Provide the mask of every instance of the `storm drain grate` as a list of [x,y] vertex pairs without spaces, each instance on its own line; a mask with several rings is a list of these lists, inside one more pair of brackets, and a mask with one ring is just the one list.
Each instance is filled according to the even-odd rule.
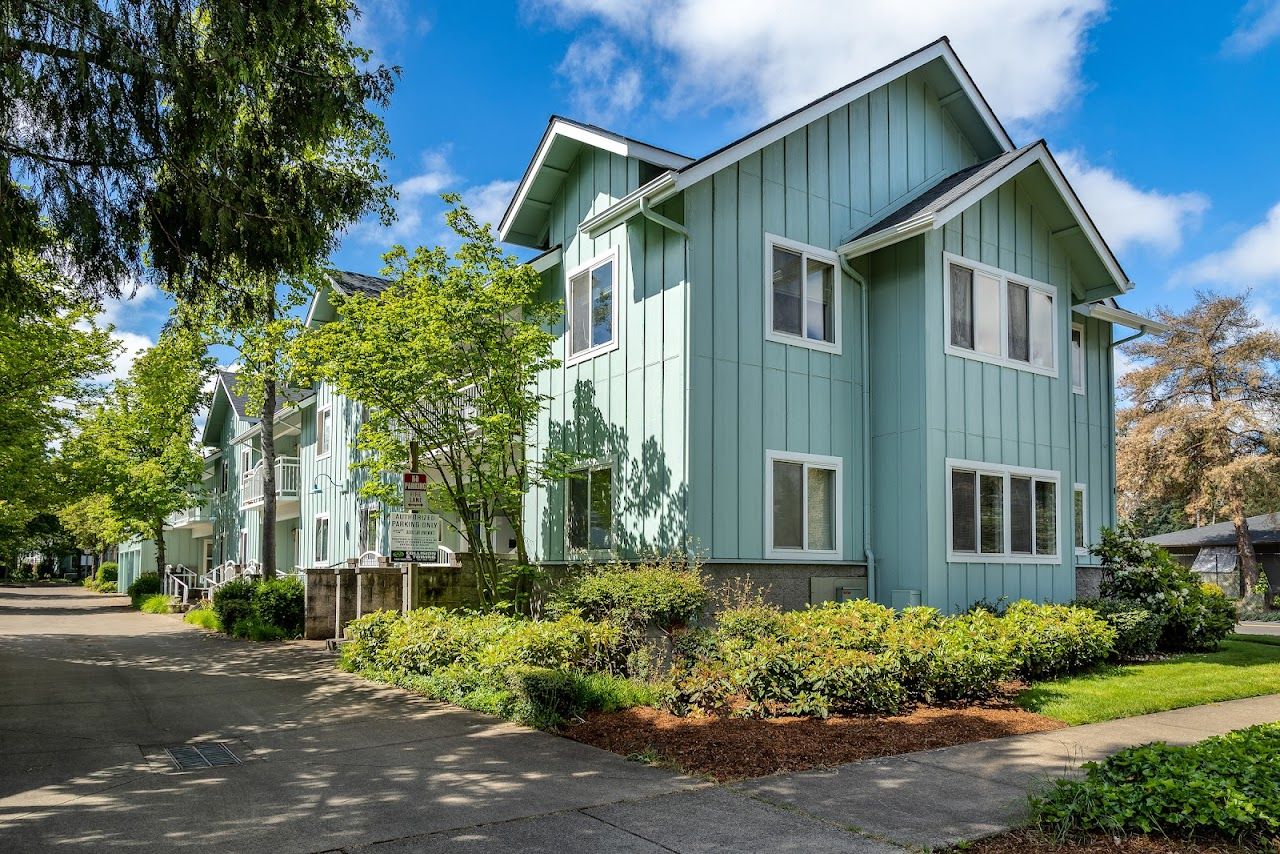
[[240,760],[222,743],[197,743],[165,748],[165,752],[178,770],[188,771],[239,764]]

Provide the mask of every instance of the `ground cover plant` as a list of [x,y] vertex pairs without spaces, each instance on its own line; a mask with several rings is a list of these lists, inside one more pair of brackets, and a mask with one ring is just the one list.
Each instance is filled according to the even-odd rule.
[[216,615],[210,607],[199,605],[187,611],[183,617],[184,622],[212,631],[221,631],[222,627]]
[[1220,701],[1280,692],[1280,639],[1260,636],[1233,635],[1212,652],[1181,654],[1146,663],[1103,666],[1091,672],[1034,684],[1019,694],[1017,701],[1022,708],[1076,725]]
[[1083,780],[1060,781],[1032,803],[1033,819],[1040,829],[1059,838],[1082,832],[1157,834],[1182,839],[1213,837],[1262,848],[1280,845],[1280,777],[1275,770],[1276,757],[1280,755],[1280,722],[1249,727],[1184,747],[1157,743],[1126,749],[1099,763],[1086,763]]
[[257,641],[271,641],[300,637],[303,631],[305,599],[305,588],[300,579],[283,577],[264,581],[248,578],[238,578],[227,582],[215,591],[212,600],[212,612],[221,630],[231,635]]
[[141,607],[142,603],[150,597],[162,593],[162,581],[156,573],[143,573],[128,586],[127,593],[130,597],[132,606],[136,609]]
[[164,594],[154,594],[148,596],[142,600],[138,609],[144,613],[155,614],[165,614],[172,613],[173,609],[173,600],[168,596]]

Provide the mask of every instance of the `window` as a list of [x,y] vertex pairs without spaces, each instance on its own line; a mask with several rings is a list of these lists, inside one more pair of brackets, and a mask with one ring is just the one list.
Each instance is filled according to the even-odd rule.
[[1052,471],[1015,468],[991,464],[948,460],[950,561],[1056,562],[1058,551],[1058,513],[1057,502],[1058,474]]
[[1076,483],[1073,489],[1073,513],[1074,535],[1074,547],[1076,554],[1088,554],[1087,532],[1088,528],[1087,515],[1086,488],[1084,484]]
[[766,318],[765,336],[771,340],[840,353],[840,290],[836,256],[827,250],[798,243],[766,234],[765,255],[768,264],[765,284]]
[[567,486],[566,534],[569,551],[578,553],[607,552],[612,548],[613,499],[612,486],[612,466],[599,465],[577,471],[568,479]]
[[568,331],[568,363],[580,361],[613,349],[617,346],[616,326],[618,305],[615,296],[615,286],[618,264],[616,249],[569,273],[566,297]]
[[1073,323],[1071,331],[1071,345],[1070,350],[1072,389],[1077,394],[1085,394],[1085,363],[1084,332],[1083,325]]
[[947,253],[947,272],[948,352],[955,355],[1003,364],[1052,376],[1057,374],[1055,309],[1056,289],[1052,286],[1019,277],[954,256]]
[[242,448],[240,452],[240,475],[242,480],[248,479],[252,470],[252,448]]
[[315,516],[314,523],[314,565],[319,566],[327,566],[329,562],[329,532],[330,526],[328,514]]
[[316,421],[316,440],[315,445],[317,458],[328,456],[331,450],[332,438],[332,407],[326,406],[317,410]]
[[379,543],[378,530],[378,516],[376,507],[371,504],[365,504],[359,507],[358,516],[358,554],[363,555],[368,552],[377,552]]
[[225,459],[220,459],[218,463],[220,486],[219,493],[225,493],[228,491],[228,467]]
[[842,460],[837,457],[766,451],[766,557],[777,560],[814,559],[839,559],[842,550],[841,495]]

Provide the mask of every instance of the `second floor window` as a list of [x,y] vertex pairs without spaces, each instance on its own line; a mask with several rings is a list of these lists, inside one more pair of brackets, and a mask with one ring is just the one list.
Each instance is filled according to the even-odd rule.
[[1072,389],[1076,394],[1085,394],[1085,365],[1084,332],[1083,326],[1079,324],[1073,324],[1071,334],[1071,367]]
[[570,274],[567,287],[568,356],[570,361],[577,361],[613,349],[617,341],[617,306],[615,296],[615,282],[617,274],[617,253],[611,250]]
[[330,452],[332,440],[332,408],[327,406],[317,410],[316,423],[316,457],[327,456]]
[[1050,286],[1010,276],[998,270],[948,256],[946,291],[949,323],[947,348],[952,354],[994,362],[1055,376],[1057,368],[1055,289]]
[[766,256],[769,267],[766,285],[766,338],[839,353],[839,280],[834,255],[820,248],[807,246],[769,235],[766,239]]

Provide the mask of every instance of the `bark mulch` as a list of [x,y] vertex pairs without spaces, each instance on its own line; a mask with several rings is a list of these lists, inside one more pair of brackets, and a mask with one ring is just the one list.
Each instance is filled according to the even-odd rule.
[[992,837],[962,846],[965,854],[1025,854],[1030,851],[1045,854],[1194,854],[1245,854],[1258,849],[1249,849],[1226,842],[1175,840],[1159,836],[1137,835],[1122,837],[1099,834],[1059,842],[1032,830],[1019,830]]
[[1055,730],[1066,724],[1020,709],[1005,700],[982,705],[958,708],[921,707],[909,714],[891,717],[833,717],[826,720],[796,717],[753,719],[733,717],[679,717],[654,708],[640,707],[607,714],[595,713],[562,733],[570,738],[626,756],[654,761],[722,782],[785,772],[805,770],[1012,735]]

